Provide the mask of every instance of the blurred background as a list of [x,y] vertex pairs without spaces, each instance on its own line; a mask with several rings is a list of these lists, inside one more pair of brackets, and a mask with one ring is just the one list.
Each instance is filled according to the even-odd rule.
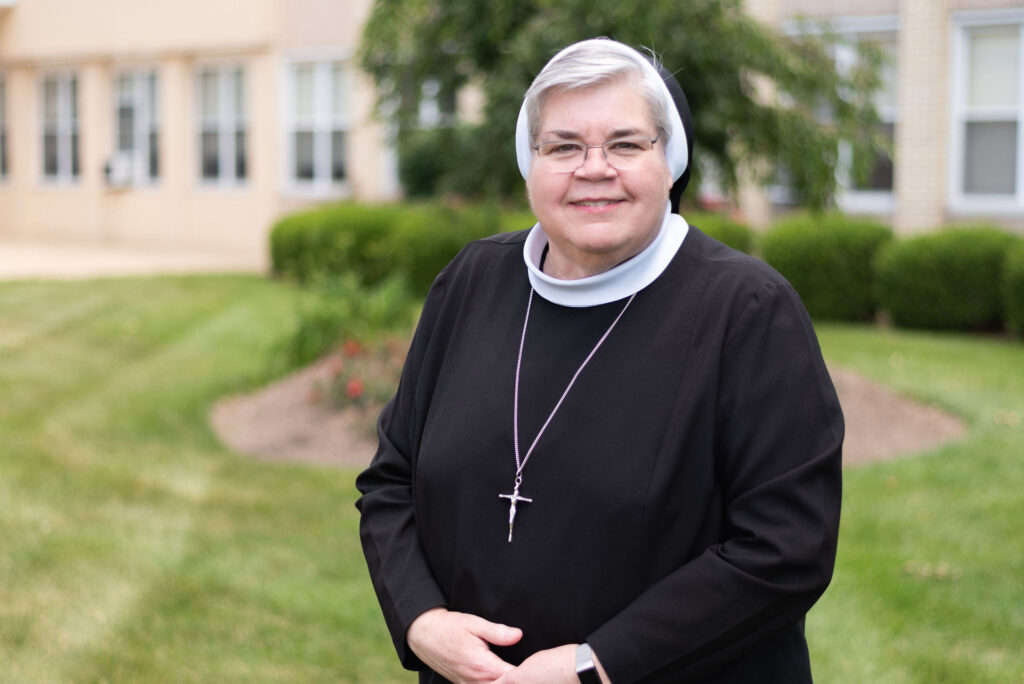
[[815,677],[822,682],[1024,682],[1024,525],[1024,148],[1024,4],[1018,0],[651,0],[490,0],[0,0],[0,682],[413,681],[398,665],[369,583],[357,536],[354,476],[373,454],[373,419],[393,390],[423,297],[437,273],[468,240],[533,225],[514,158],[513,131],[523,92],[549,56],[572,41],[601,35],[653,50],[684,87],[694,114],[697,144],[682,213],[693,226],[772,265],[794,284],[811,314],[850,426],[840,552],[833,585],[807,618]]

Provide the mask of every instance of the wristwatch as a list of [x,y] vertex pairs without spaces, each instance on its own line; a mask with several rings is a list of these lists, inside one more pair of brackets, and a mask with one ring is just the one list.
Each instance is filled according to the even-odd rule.
[[582,643],[577,646],[576,651],[576,672],[581,684],[602,684],[595,664],[591,648],[587,643]]

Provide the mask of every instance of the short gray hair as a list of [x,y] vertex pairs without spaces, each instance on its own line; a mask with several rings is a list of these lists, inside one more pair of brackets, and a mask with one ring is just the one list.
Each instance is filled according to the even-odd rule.
[[[640,93],[647,100],[654,122],[668,141],[672,130],[668,108],[671,104],[666,101],[664,84],[653,81],[657,72],[644,67],[645,56],[634,49],[616,41],[605,38],[596,38],[576,43],[562,50],[549,61],[537,76],[526,93],[524,100],[530,138],[535,141],[540,129],[541,109],[549,97],[567,92],[599,86],[621,78],[632,78],[636,80]],[[656,65],[656,55],[651,53],[652,59]]]

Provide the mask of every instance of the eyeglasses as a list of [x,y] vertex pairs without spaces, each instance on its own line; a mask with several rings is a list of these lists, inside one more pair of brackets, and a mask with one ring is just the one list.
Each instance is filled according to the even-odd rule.
[[567,141],[543,142],[532,146],[538,153],[538,159],[545,171],[552,173],[572,173],[584,165],[590,149],[600,148],[604,158],[609,165],[618,170],[628,170],[637,167],[661,136],[660,132],[655,138],[639,137],[628,137],[609,140],[599,145],[586,145],[580,142]]

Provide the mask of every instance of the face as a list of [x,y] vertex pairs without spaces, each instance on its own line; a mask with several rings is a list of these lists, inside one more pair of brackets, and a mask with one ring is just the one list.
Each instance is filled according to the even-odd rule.
[[[617,170],[608,164],[599,148],[590,149],[584,165],[572,173],[550,173],[535,154],[527,180],[527,190],[532,210],[549,238],[549,251],[544,271],[558,278],[580,278],[606,271],[642,251],[658,234],[673,180],[664,156],[663,137],[635,166],[627,170]],[[658,134],[648,103],[630,79],[618,79],[596,87],[554,95],[548,98],[540,111],[540,131],[534,143],[567,140],[597,146],[614,138],[642,136],[654,139]]]

